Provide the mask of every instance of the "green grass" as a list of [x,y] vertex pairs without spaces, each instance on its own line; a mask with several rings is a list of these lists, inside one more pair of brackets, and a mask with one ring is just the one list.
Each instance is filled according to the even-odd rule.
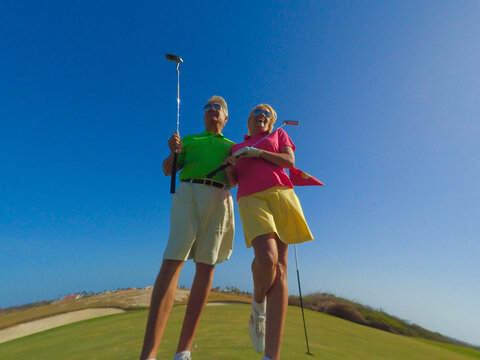
[[[303,302],[305,308],[331,315],[359,324],[390,332],[394,334],[404,335],[462,347],[467,347],[475,351],[479,351],[480,347],[471,345],[445,336],[439,333],[428,330],[420,326],[406,321],[386,313],[380,309],[374,309],[368,306],[326,293],[313,293],[304,297]],[[291,295],[289,298],[289,305],[300,306],[300,300],[298,296]]]
[[[480,352],[451,345],[441,344],[398,335],[359,325],[334,317],[306,309],[306,315],[310,346],[313,358],[305,354],[306,349],[300,308],[289,306],[283,341],[282,352],[282,359],[288,360],[317,359],[361,360],[378,359],[399,360],[414,359],[457,360],[480,359]],[[0,345],[0,359],[19,360],[27,359],[34,360],[86,359],[91,360],[133,360],[138,358],[142,341],[147,314],[147,309],[142,309],[95,319],[88,320],[39,333],[5,343]],[[250,345],[248,330],[249,305],[233,304],[220,306],[210,306],[205,309],[195,341],[198,346],[192,355],[195,360],[213,360],[217,359],[240,360],[262,359],[260,355],[255,353]],[[175,306],[172,311],[157,360],[173,358],[186,306]]]

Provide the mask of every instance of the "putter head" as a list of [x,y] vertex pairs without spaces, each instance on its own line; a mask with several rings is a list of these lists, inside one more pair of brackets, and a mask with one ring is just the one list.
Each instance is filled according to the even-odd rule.
[[166,54],[165,56],[167,60],[175,62],[178,64],[183,63],[183,60],[179,57],[175,55],[171,54]]
[[299,125],[299,121],[290,120],[286,120],[282,122],[284,123],[283,124],[289,125],[293,125],[297,126]]

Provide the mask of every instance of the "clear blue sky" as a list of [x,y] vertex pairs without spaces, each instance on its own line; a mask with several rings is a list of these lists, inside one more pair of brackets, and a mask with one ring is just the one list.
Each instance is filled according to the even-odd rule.
[[[168,233],[170,204],[169,179],[161,172],[161,163],[168,154],[167,140],[176,128],[176,66],[164,58],[165,52],[181,55],[181,135],[203,131],[203,104],[213,94],[225,96],[231,113],[224,134],[234,141],[242,141],[249,111],[258,103],[271,103],[282,119],[300,120],[300,126],[286,129],[297,146],[297,166],[324,181],[327,187],[296,188],[315,240],[298,246],[303,292],[329,292],[375,307],[438,332],[480,345],[480,225],[480,120],[480,21],[480,1],[237,1],[231,2],[21,1],[1,1],[0,7],[0,308],[78,292],[152,285],[159,267]],[[217,267],[213,285],[253,290],[249,269],[253,253],[245,248],[239,216],[232,259]],[[291,247],[289,275],[290,293],[298,294],[293,251]],[[179,283],[190,287],[194,269],[191,263],[185,266]]]

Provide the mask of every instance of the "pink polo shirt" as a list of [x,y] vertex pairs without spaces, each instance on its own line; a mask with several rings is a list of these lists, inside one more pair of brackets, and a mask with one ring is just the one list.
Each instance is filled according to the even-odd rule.
[[[294,188],[284,169],[266,161],[260,158],[248,158],[242,155],[238,160],[236,168],[238,183],[237,200],[243,196],[248,195],[268,189],[277,186],[284,186]],[[254,147],[272,152],[279,152],[280,148],[288,145],[295,151],[295,146],[286,132],[282,129],[278,129]],[[232,146],[231,154],[244,147],[253,145],[262,138],[269,134],[267,131],[253,136],[247,135],[244,137],[245,141],[241,143]]]

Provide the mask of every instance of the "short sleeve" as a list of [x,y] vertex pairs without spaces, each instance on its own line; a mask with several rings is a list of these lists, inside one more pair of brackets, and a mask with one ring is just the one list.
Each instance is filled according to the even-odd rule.
[[279,148],[286,146],[287,146],[291,147],[294,152],[296,148],[293,142],[287,133],[282,129],[278,129],[278,142]]

